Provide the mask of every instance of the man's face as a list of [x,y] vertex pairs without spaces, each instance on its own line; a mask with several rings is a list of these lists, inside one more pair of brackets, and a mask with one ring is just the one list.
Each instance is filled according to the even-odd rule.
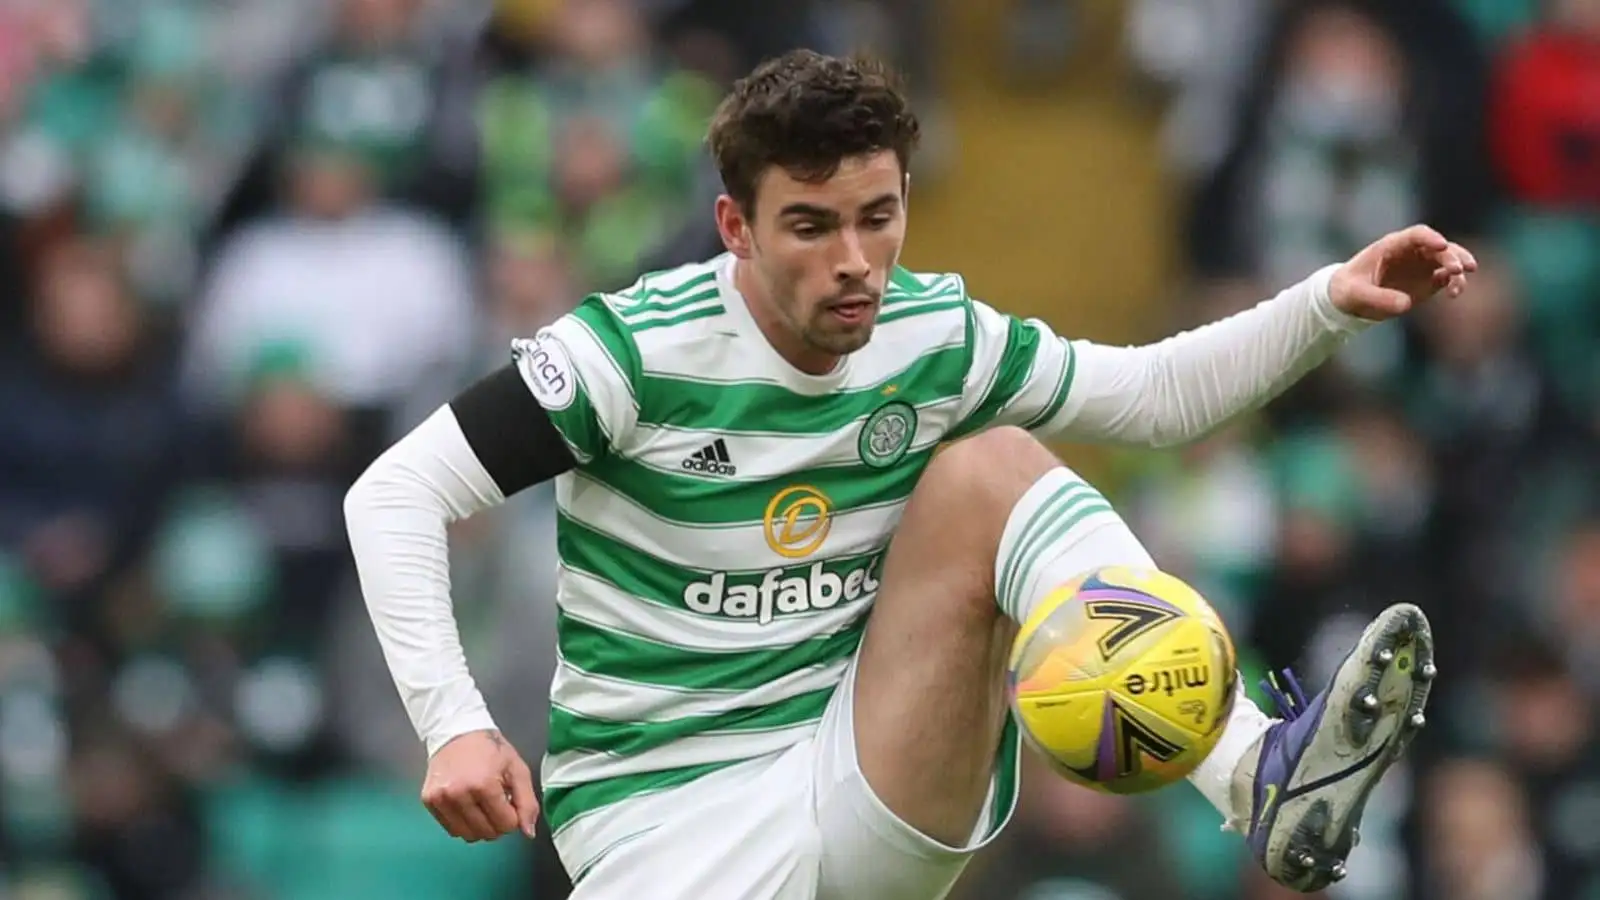
[[893,151],[845,159],[831,179],[815,183],[801,181],[775,166],[757,184],[754,217],[747,220],[728,197],[719,202],[719,222],[730,248],[749,261],[760,292],[751,305],[768,332],[776,324],[778,349],[803,368],[806,361],[817,361],[820,367],[865,345],[872,334],[887,281],[903,246],[906,227],[904,174]]

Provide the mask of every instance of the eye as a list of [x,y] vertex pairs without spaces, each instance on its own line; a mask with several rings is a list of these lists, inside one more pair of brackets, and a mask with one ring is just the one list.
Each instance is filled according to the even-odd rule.
[[798,237],[804,240],[809,240],[817,238],[824,234],[824,229],[815,223],[811,222],[799,222],[792,226],[792,232]]
[[894,220],[894,215],[886,213],[881,213],[869,216],[866,223],[869,228],[876,230],[881,230],[889,226]]

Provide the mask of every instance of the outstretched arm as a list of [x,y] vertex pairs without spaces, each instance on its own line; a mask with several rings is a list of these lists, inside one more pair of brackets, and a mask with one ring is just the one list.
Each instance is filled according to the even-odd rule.
[[1042,322],[1010,319],[981,304],[973,304],[974,363],[969,378],[970,411],[957,434],[994,424],[1018,424],[1047,437],[1165,446],[1197,439],[1242,413],[1263,405],[1333,354],[1349,336],[1374,323],[1400,315],[1439,292],[1458,295],[1477,264],[1469,252],[1420,225],[1382,238],[1342,265],[1328,267],[1249,310],[1147,346],[1117,347],[1057,338]]
[[1078,373],[1062,412],[1040,430],[1073,437],[1114,440],[1161,446],[1194,440],[1242,413],[1267,403],[1330,356],[1349,336],[1374,323],[1402,315],[1440,291],[1459,296],[1477,265],[1471,253],[1428,227],[1418,226],[1382,237],[1343,264],[1324,268],[1303,282],[1244,312],[1142,348],[1114,348],[1085,343],[1074,344]]
[[1257,306],[1210,324],[1149,345],[1121,348],[1083,341],[1071,342],[1075,370],[1068,398],[1058,415],[1038,429],[1045,436],[1167,447],[1197,439],[1240,414],[1263,405],[1326,360],[1350,337],[1372,324],[1338,310],[1329,299],[1329,283],[1336,267],[1329,267]]

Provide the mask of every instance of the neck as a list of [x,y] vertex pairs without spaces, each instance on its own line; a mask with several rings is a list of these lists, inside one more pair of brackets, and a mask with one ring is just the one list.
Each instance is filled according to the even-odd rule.
[[765,338],[782,359],[803,373],[811,375],[825,375],[834,370],[840,363],[842,357],[813,347],[806,343],[791,323],[785,321],[745,260],[735,260],[733,276],[734,285],[744,299],[752,317]]

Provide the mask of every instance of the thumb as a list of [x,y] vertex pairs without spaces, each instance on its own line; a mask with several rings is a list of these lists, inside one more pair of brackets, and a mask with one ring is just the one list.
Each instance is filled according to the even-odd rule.
[[519,817],[523,833],[532,839],[536,831],[539,806],[533,787],[531,771],[525,762],[513,755],[505,772],[506,783],[511,795],[511,802]]
[[1353,312],[1367,318],[1381,319],[1399,316],[1408,312],[1413,304],[1411,297],[1404,292],[1371,284],[1358,284],[1351,287]]

